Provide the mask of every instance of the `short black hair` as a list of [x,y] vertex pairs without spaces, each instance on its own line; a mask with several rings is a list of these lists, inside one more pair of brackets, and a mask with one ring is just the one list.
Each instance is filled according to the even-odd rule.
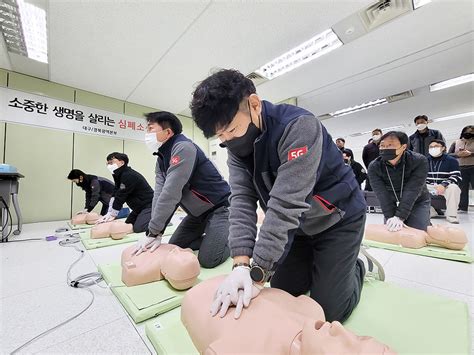
[[182,124],[176,115],[172,113],[165,111],[161,111],[159,112],[153,112],[145,114],[145,117],[148,123],[156,123],[160,125],[164,129],[171,129],[176,135],[182,133]]
[[419,115],[415,117],[414,120],[414,122],[415,124],[418,119],[422,119],[426,121],[428,121],[429,120],[427,116],[425,115]]
[[127,164],[128,166],[129,159],[127,155],[123,153],[117,152],[113,152],[108,155],[106,159],[107,161],[111,160],[115,158],[116,159],[124,162],[126,166]]
[[192,117],[197,126],[202,130],[205,137],[209,138],[215,135],[217,129],[228,126],[238,111],[241,103],[245,98],[256,92],[255,86],[251,80],[246,77],[240,72],[234,69],[224,69],[218,71],[207,78],[198,85],[193,93],[193,97],[190,106]]
[[383,134],[383,131],[379,128],[375,128],[377,129],[372,130],[372,133],[377,132],[381,132],[379,133]]
[[464,133],[465,133],[470,129],[474,129],[474,125],[467,125],[469,126],[465,126],[462,130],[461,133],[460,138],[464,138],[462,137]]
[[387,138],[391,137],[392,138],[397,138],[401,144],[401,145],[406,144],[408,144],[408,137],[406,134],[406,133],[399,131],[389,131],[381,137],[380,141],[382,141]]
[[353,153],[352,151],[348,149],[344,149],[342,152],[344,155],[345,153],[347,157],[348,155],[352,160],[353,158]]
[[432,143],[436,143],[441,144],[445,149],[446,147],[446,143],[442,140],[438,139],[434,139],[430,144]]
[[78,169],[72,169],[68,175],[67,179],[71,180],[78,179],[82,176],[84,178],[86,177],[86,173]]
[[345,143],[345,139],[343,138],[337,138],[336,141],[340,140],[341,141]]

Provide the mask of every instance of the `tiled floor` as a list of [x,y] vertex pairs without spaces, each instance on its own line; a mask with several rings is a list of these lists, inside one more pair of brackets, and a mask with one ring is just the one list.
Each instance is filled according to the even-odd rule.
[[[57,242],[33,241],[32,242],[8,243],[0,245],[1,272],[0,277],[0,353],[8,353],[34,336],[72,316],[83,308],[89,303],[91,296],[87,291],[71,288],[66,285],[66,273],[69,266],[80,255],[75,249],[60,247]],[[97,287],[92,287],[96,299],[90,309],[78,318],[41,339],[24,349],[24,353],[123,353],[144,354],[155,353],[145,334],[143,325],[135,325],[109,290]],[[440,295],[468,303],[471,314],[474,320],[474,265],[393,252],[379,249],[369,249],[371,253],[384,265],[388,281],[402,286]],[[97,264],[119,260],[121,252],[127,245],[118,246],[86,251],[82,259],[73,270],[73,276],[95,271]],[[20,239],[44,237],[53,233],[56,228],[64,226],[65,222],[48,222],[25,225],[22,235],[13,239]],[[460,215],[461,227],[466,231],[470,240],[470,247],[474,255],[474,213]],[[383,216],[376,214],[368,215],[367,223],[381,223]],[[446,223],[437,219],[433,223]]]

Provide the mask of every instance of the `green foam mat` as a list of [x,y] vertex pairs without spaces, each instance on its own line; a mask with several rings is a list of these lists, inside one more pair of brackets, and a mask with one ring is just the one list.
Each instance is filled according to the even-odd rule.
[[[119,240],[115,240],[109,237],[107,238],[103,238],[93,239],[89,237],[91,232],[89,228],[80,232],[81,240],[84,246],[87,250],[116,245],[138,241],[138,239],[146,233],[132,233],[127,235],[123,238]],[[164,236],[171,236],[177,228],[177,225],[173,225],[167,227],[165,231]]]
[[407,253],[424,256],[443,259],[471,263],[473,262],[473,259],[467,245],[463,250],[452,250],[444,248],[433,246],[427,246],[419,249],[407,248],[397,245],[385,243],[364,239],[363,241],[363,245],[376,248],[380,248],[400,252]]
[[[179,291],[172,288],[166,280],[158,281],[142,285],[129,287],[125,286],[121,280],[121,267],[119,263],[114,264],[104,264],[98,266],[99,271],[102,275],[107,283],[112,286],[112,290],[115,295],[135,322],[138,323],[169,311],[174,308],[179,307],[186,291]],[[222,274],[226,274],[230,272],[232,268],[232,260],[230,257],[227,261],[215,268],[211,269],[202,268],[197,282],[199,282]]]
[[[389,283],[373,281],[364,284],[360,303],[351,316],[344,324],[348,329],[359,335],[371,336],[388,345],[399,354],[470,354],[469,310],[465,303],[409,289],[405,289]],[[159,316],[147,322],[145,327],[147,335],[158,354],[198,354],[192,342],[180,320],[180,307],[165,314]]]

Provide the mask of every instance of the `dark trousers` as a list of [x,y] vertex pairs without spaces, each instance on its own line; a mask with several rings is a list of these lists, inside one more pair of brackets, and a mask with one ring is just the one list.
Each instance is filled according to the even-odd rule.
[[202,216],[196,217],[188,215],[183,219],[169,241],[170,244],[176,245],[182,248],[190,248],[194,250],[199,250],[198,257],[201,266],[205,268],[212,268],[217,266],[224,262],[230,255],[230,251],[228,246],[229,224],[229,214],[228,207],[224,206]]
[[408,226],[417,229],[426,231],[427,227],[431,225],[430,219],[430,215],[431,199],[427,199],[422,201],[415,203],[413,207],[409,216],[404,222]]
[[367,175],[366,182],[364,190],[367,191],[373,191],[371,186],[370,183],[369,178]]
[[349,222],[343,221],[323,232],[313,236],[305,236],[297,235],[285,260],[277,269],[271,280],[271,286],[284,290],[295,296],[304,294],[310,290],[310,296],[321,305],[328,321],[343,321],[348,318],[359,301],[365,273],[365,268],[363,262],[358,257],[360,246],[363,236],[366,218],[365,214]]
[[128,223],[133,225],[133,232],[136,233],[140,233],[146,231],[151,218],[151,206],[141,210],[138,214],[134,211],[131,212],[125,221],[125,223]]
[[461,193],[459,207],[460,210],[467,211],[469,203],[469,189],[474,187],[474,165],[470,165],[468,166],[461,166],[460,168],[462,180],[460,185]]

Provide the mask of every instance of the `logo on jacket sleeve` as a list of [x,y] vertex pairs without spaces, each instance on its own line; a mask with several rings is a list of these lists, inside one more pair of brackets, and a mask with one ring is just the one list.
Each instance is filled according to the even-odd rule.
[[307,146],[302,147],[293,149],[288,152],[288,161],[290,161],[299,157],[307,153],[308,149]]
[[173,156],[170,161],[171,165],[176,165],[180,162],[180,158],[177,154],[176,156]]

